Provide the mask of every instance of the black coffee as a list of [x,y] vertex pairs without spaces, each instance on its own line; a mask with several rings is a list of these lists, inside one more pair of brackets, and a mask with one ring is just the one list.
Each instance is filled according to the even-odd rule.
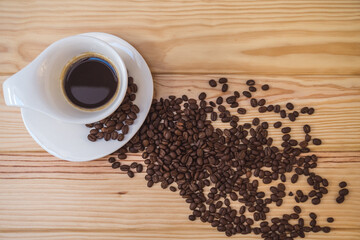
[[66,72],[63,85],[65,93],[71,102],[80,107],[90,109],[97,108],[105,104],[111,100],[117,90],[118,80],[115,69],[113,67],[108,61],[98,57],[84,57],[71,65]]

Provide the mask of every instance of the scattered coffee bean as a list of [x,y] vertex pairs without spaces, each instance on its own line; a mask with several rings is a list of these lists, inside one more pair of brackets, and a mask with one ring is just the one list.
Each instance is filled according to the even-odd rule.
[[203,93],[200,93],[198,98],[200,99],[198,100],[204,100],[206,97],[206,93],[202,92]]
[[257,100],[254,98],[252,98],[250,102],[251,106],[253,107],[257,107],[258,105]]
[[341,188],[345,188],[347,185],[348,184],[344,181],[343,181],[339,183],[339,187]]
[[220,78],[219,81],[220,84],[224,84],[228,82],[228,79],[226,78]]
[[286,111],[284,110],[280,110],[280,114],[281,118],[286,118],[287,114],[286,116]]
[[295,174],[291,177],[291,181],[293,184],[297,182],[298,180],[298,176],[299,175]]
[[303,114],[308,113],[309,108],[308,107],[304,107],[299,111]]
[[221,88],[222,92],[226,92],[228,89],[228,85],[227,84],[223,84],[222,89]]
[[210,81],[209,79],[209,85],[212,87],[216,87],[217,86],[217,82],[215,80],[211,79]]
[[287,103],[286,106],[287,109],[292,110],[294,109],[294,105],[291,103]]
[[349,193],[348,189],[342,189],[339,191],[339,195],[341,196],[345,196],[349,194]]
[[344,200],[344,196],[339,196],[336,198],[336,202],[340,204],[344,202],[345,198]]
[[143,165],[142,164],[138,164],[136,168],[136,172],[141,173],[143,170]]
[[264,106],[266,104],[266,100],[264,99],[260,99],[258,102],[259,107],[260,106]]
[[309,108],[307,112],[310,116],[311,115],[315,112],[314,108]]
[[295,206],[293,209],[295,213],[300,214],[301,212],[301,208],[299,206]]
[[250,86],[249,89],[250,92],[256,92],[257,88],[256,90],[256,87]]
[[134,176],[134,174],[130,169],[127,173],[127,175],[131,178],[135,177]]
[[223,103],[223,98],[222,97],[218,97],[216,100],[216,103],[219,105]]
[[246,85],[251,86],[255,85],[255,81],[251,79],[246,81]]
[[115,169],[120,167],[120,163],[119,162],[115,162],[112,164],[112,168]]
[[252,97],[252,94],[248,91],[244,91],[242,92],[245,97],[250,98]]
[[318,216],[314,213],[312,211],[309,215],[311,219],[316,219],[317,217]]
[[238,98],[240,97],[240,93],[238,91],[234,91],[234,95],[237,99]]
[[327,217],[327,222],[331,223],[334,222],[334,218],[330,217],[328,219]]
[[262,85],[261,89],[262,87],[262,90],[266,91],[270,89],[269,85],[267,84],[263,84],[265,85]]
[[322,143],[322,141],[320,139],[316,138],[313,139],[313,144],[316,145],[321,145]]
[[282,133],[287,133],[291,132],[291,128],[289,127],[286,127],[282,128],[281,132],[282,130]]
[[278,122],[275,122],[273,126],[275,127],[273,128],[279,128],[283,125],[282,124],[279,120]]
[[246,109],[244,108],[238,108],[237,111],[237,113],[242,114],[246,114]]

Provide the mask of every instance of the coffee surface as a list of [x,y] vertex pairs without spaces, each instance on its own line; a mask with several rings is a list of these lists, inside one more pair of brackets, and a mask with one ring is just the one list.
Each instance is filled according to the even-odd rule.
[[107,61],[98,57],[84,57],[71,65],[66,72],[63,85],[66,95],[72,103],[80,107],[90,109],[101,107],[110,101],[116,92],[119,81],[117,77],[116,72],[112,65]]

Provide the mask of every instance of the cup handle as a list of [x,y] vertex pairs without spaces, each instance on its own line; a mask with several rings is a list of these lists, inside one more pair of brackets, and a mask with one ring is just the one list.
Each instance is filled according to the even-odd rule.
[[39,95],[37,94],[38,90],[37,77],[36,70],[37,72],[37,65],[34,61],[18,72],[6,80],[3,84],[3,92],[6,105],[24,108],[29,108],[36,109],[39,102]]

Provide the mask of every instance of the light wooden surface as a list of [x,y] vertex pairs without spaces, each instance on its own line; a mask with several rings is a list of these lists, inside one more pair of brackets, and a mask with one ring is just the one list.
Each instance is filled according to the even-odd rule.
[[[27,64],[52,42],[63,37],[83,32],[100,31],[118,35],[133,44],[143,55],[150,66],[154,76],[156,97],[182,93],[195,96],[201,91],[207,90],[209,97],[214,99],[221,94],[207,85],[208,79],[223,76],[229,77],[231,90],[243,89],[245,80],[252,78],[261,83],[268,83],[273,90],[255,94],[264,97],[271,103],[285,103],[291,100],[297,107],[310,106],[316,107],[316,115],[300,117],[295,123],[294,135],[300,137],[302,124],[307,123],[311,125],[315,136],[323,139],[323,145],[311,148],[320,156],[317,172],[330,180],[330,192],[316,208],[309,203],[302,205],[306,213],[316,209],[321,225],[329,215],[335,217],[331,234],[315,233],[307,234],[307,239],[338,239],[355,240],[360,239],[360,186],[360,1],[180,1],[22,1],[0,0],[0,83]],[[133,180],[113,169],[104,159],[83,163],[72,163],[56,159],[42,150],[30,137],[22,122],[19,109],[4,106],[3,96],[1,91],[0,103],[0,239],[42,240],[67,239],[225,239],[224,234],[199,221],[189,222],[186,217],[190,212],[186,203],[176,194],[157,186],[147,189],[143,174],[138,174]],[[333,202],[338,189],[337,183],[342,180],[348,181],[350,193],[343,205]],[[293,199],[287,198],[282,208],[272,209],[271,216],[279,215],[289,211],[295,204]],[[276,114],[268,113],[260,116],[272,123],[279,118]],[[237,236],[232,239],[260,239],[255,235]],[[126,161],[143,161],[138,155],[130,155]],[[251,111],[241,121],[249,121],[257,112]],[[299,187],[309,188],[305,183],[304,177],[300,179]],[[280,136],[277,131],[272,130],[272,136]],[[248,106],[247,101],[243,100],[239,103]]]

